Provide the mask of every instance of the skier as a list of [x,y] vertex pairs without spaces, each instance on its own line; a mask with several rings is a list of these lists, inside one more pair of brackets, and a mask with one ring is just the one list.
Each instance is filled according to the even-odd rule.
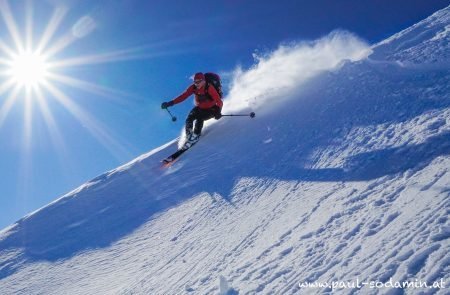
[[[206,81],[204,73],[199,72],[194,75],[194,83],[185,90],[181,95],[170,101],[162,103],[161,108],[166,109],[185,100],[194,93],[195,95],[195,107],[190,112],[185,121],[185,131],[187,142],[191,145],[195,144],[199,139],[203,127],[204,121],[214,118],[217,120],[222,117],[221,111],[223,104],[220,94],[213,85],[209,85]],[[195,128],[194,125],[194,120],[195,122]]]

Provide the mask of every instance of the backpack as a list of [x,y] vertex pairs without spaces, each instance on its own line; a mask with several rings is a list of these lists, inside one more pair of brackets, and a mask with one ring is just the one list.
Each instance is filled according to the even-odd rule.
[[204,75],[206,82],[205,90],[210,85],[212,85],[216,90],[219,95],[219,96],[221,99],[223,95],[221,81],[220,76],[214,73],[205,73]]

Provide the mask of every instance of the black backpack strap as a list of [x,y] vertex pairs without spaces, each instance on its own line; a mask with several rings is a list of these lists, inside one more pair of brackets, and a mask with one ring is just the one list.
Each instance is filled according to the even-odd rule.
[[210,95],[208,90],[209,90],[210,85],[207,81],[205,87],[205,95],[212,101],[214,100],[212,96]]

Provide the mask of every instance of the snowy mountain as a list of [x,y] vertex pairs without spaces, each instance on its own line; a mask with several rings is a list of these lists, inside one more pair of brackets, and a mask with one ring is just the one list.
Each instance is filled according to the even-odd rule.
[[[449,66],[450,6],[419,23],[371,47],[348,32],[335,32],[319,40],[285,45],[268,55],[255,57],[256,65],[248,70],[237,69],[223,112],[257,112],[256,118],[224,118],[207,127],[200,142],[185,154],[171,167],[162,170],[159,161],[177,148],[175,140],[89,182],[0,232],[0,294],[323,294],[331,291],[327,283],[339,294],[447,294],[450,287],[450,70]],[[395,288],[396,284],[410,283],[406,289]]]

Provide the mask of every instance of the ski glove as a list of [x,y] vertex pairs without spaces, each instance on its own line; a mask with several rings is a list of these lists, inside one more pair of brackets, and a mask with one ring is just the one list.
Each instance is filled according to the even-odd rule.
[[170,107],[174,105],[173,101],[168,101],[170,102],[163,102],[161,105],[161,109],[168,109],[166,108]]
[[214,117],[217,121],[218,120],[222,117],[221,111],[221,108],[217,106],[213,107],[215,108],[215,112]]

